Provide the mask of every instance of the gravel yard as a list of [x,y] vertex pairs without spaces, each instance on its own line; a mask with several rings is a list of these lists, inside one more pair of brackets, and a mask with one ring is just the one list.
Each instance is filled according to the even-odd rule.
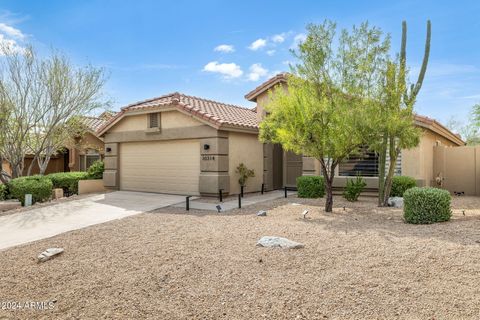
[[[182,208],[165,208],[153,213],[147,213],[78,230],[2,252],[0,298],[3,308],[6,301],[56,301],[52,310],[0,310],[0,318],[62,318],[96,319],[100,318],[161,319],[459,319],[479,319],[480,312],[480,198],[462,197],[453,199],[454,217],[450,222],[432,225],[408,225],[403,222],[401,209],[376,208],[374,198],[362,198],[356,203],[349,203],[336,196],[334,214],[323,213],[323,200],[304,200],[290,197],[221,214],[190,211],[187,215]],[[255,246],[257,240],[264,235],[285,237],[305,244],[305,248],[294,250],[260,248]],[[54,246],[65,247],[65,252],[54,259],[40,264],[36,264],[36,256],[45,249]],[[255,217],[256,211],[271,207],[267,217]],[[303,219],[300,214],[305,208],[309,209],[308,219]]]

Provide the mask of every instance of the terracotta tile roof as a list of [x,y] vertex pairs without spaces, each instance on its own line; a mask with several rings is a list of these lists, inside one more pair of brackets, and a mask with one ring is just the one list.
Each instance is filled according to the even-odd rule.
[[81,118],[83,123],[87,126],[88,129],[94,132],[98,131],[97,130],[108,122],[108,119],[95,117],[88,116],[84,116]]
[[287,77],[289,73],[283,72],[285,73],[280,73],[261,84],[253,90],[246,94],[245,97],[247,100],[255,102],[257,97],[257,96],[271,88],[279,83],[287,81]]
[[447,128],[436,120],[428,117],[415,114],[415,123],[417,126],[425,128],[437,133],[445,138],[458,145],[461,146],[466,144],[462,139],[460,135],[454,133]]
[[118,119],[126,113],[138,110],[156,109],[163,106],[172,106],[193,116],[206,121],[219,128],[231,126],[241,128],[258,130],[258,122],[256,114],[254,110],[230,104],[227,104],[215,101],[187,95],[176,92],[131,104],[125,107],[115,116],[104,125],[98,129],[98,133],[102,134],[109,125],[114,123]]

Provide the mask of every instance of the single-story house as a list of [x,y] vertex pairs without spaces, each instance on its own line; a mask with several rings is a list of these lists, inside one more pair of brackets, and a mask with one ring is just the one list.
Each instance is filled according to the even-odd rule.
[[[286,84],[285,74],[278,74],[246,95],[246,99],[257,104],[255,108],[250,109],[178,93],[169,94],[135,103],[125,107],[98,130],[97,135],[105,141],[105,162],[104,183],[107,188],[124,190],[192,195],[216,195],[221,188],[224,193],[236,194],[240,192],[236,169],[241,162],[256,173],[247,182],[245,192],[260,191],[263,183],[266,190],[278,189],[287,186],[295,186],[297,177],[303,175],[320,175],[320,165],[315,159],[284,151],[279,145],[261,143],[258,139],[258,126],[265,114],[263,107],[268,101],[268,91],[278,84]],[[436,121],[425,117],[416,116],[416,124],[425,130],[419,146],[411,150],[403,150],[397,165],[397,174],[408,175],[416,178],[419,185],[432,185],[434,180],[433,169],[433,145],[456,146],[465,145],[461,138]],[[378,160],[374,153],[368,152],[363,156],[350,159],[339,166],[335,186],[343,187],[347,178],[359,172],[365,176],[369,188],[377,188]]]
[[[61,172],[80,171],[86,171],[93,162],[103,159],[104,151],[104,140],[97,135],[97,130],[102,126],[114,115],[110,112],[103,112],[99,117],[87,116],[81,117],[86,129],[84,136],[76,138],[75,145],[66,146],[51,158],[47,166],[45,174]],[[26,175],[31,162],[35,159],[33,155],[28,154],[25,156],[24,175]],[[7,175],[11,176],[11,169],[8,162],[4,161],[1,168]],[[36,159],[30,175],[39,174],[39,168]]]

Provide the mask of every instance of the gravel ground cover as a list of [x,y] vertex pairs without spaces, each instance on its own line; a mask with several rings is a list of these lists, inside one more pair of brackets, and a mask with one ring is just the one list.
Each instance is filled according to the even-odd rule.
[[[323,200],[306,200],[290,197],[231,211],[227,214],[193,211],[186,213],[182,208],[168,208],[74,231],[44,240],[2,251],[0,298],[3,307],[10,301],[54,302],[52,310],[0,310],[0,318],[31,319],[266,319],[479,319],[480,311],[480,198],[462,197],[453,199],[454,215],[450,222],[431,225],[410,225],[403,223],[401,209],[375,207],[375,198],[360,198],[359,202],[349,203],[336,196],[334,214],[323,213]],[[304,249],[288,250],[255,247],[257,240],[265,235],[285,237],[305,244]],[[47,247],[65,247],[65,252],[52,260],[37,265],[35,257]],[[269,209],[266,217],[254,216],[259,209]],[[301,212],[308,208],[307,220],[302,218]]]

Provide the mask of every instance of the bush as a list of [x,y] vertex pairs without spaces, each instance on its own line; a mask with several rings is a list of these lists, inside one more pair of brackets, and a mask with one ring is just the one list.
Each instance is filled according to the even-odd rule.
[[304,198],[317,198],[325,196],[325,182],[323,176],[301,176],[296,179],[297,185],[297,192],[299,197]]
[[242,163],[241,163],[237,166],[236,171],[236,172],[240,177],[238,181],[240,186],[245,186],[245,185],[247,181],[250,177],[255,177],[255,173],[253,169],[249,169]]
[[20,177],[12,180],[8,183],[8,187],[11,197],[17,199],[24,205],[25,203],[25,194],[32,194],[32,203],[41,202],[48,200],[52,194],[52,181],[44,176],[37,175],[37,176]]
[[363,178],[359,176],[357,176],[355,180],[351,179],[347,180],[346,186],[343,195],[344,196],[346,200],[353,202],[358,200],[358,198],[365,187],[367,185]]
[[101,179],[103,178],[104,166],[104,162],[100,160],[96,160],[88,169],[88,172],[87,170],[90,179]]
[[450,206],[451,198],[450,194],[448,191],[436,188],[428,187],[421,188],[415,187],[407,190],[404,194],[404,217],[406,222],[416,224],[426,224],[445,221],[449,220],[452,214]]
[[55,173],[45,176],[50,179],[53,184],[53,188],[60,188],[68,190],[72,194],[78,194],[78,180],[84,180],[89,179],[89,174],[86,172],[63,172],[61,173]]
[[7,193],[7,186],[4,184],[0,184],[0,201],[2,201],[6,199]]
[[390,195],[392,197],[403,197],[405,191],[411,188],[417,187],[416,186],[416,181],[414,178],[407,176],[394,176],[392,180],[392,185]]

